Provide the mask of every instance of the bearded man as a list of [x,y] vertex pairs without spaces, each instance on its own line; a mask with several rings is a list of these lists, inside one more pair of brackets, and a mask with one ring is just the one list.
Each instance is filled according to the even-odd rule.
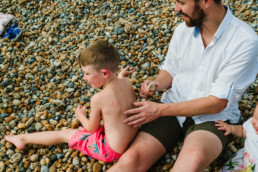
[[134,103],[137,108],[125,111],[126,118],[124,122],[129,125],[136,127],[142,126],[138,134],[128,149],[114,166],[108,171],[124,171],[135,172],[146,171],[162,156],[171,148],[175,146],[179,140],[183,140],[183,145],[174,165],[170,172],[197,172],[204,171],[220,154],[231,139],[232,135],[225,136],[223,132],[215,127],[214,121],[218,120],[222,120],[232,124],[238,123],[241,115],[238,106],[238,102],[244,92],[255,79],[258,67],[257,63],[258,51],[258,39],[256,34],[250,26],[233,16],[229,8],[223,5],[220,0],[177,0],[175,8],[175,11],[181,13],[185,22],[180,24],[176,29],[171,40],[165,60],[161,66],[159,74],[154,81],[156,84],[156,90],[152,92],[148,90],[148,85],[151,81],[146,80],[142,85],[140,92],[140,96],[147,97],[157,91],[168,89],[162,96],[161,103],[146,101]]

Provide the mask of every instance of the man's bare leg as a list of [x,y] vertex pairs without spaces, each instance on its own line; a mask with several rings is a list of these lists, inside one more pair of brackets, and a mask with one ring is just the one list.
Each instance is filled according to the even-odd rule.
[[123,172],[131,172],[135,171],[140,172],[146,172],[161,156],[165,154],[166,151],[162,144],[155,138],[149,134],[144,132],[140,132],[136,137],[135,139],[128,149],[121,157],[117,163],[113,165],[109,170],[108,168],[108,172],[121,172],[121,168]]
[[26,145],[27,144],[34,144],[49,145],[53,145],[63,143],[67,143],[71,137],[77,130],[78,129],[66,129],[64,130],[56,131],[52,131],[38,132],[26,134],[16,135],[11,135],[5,136],[5,139],[10,142],[14,144],[18,149],[23,149]]
[[170,172],[199,172],[203,171],[218,157],[222,150],[222,144],[219,138],[214,134],[208,131],[200,130],[198,130],[191,133],[185,138],[183,146],[181,151],[173,167]]

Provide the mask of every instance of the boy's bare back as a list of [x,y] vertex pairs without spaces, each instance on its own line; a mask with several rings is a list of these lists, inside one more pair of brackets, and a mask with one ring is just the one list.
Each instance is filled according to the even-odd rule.
[[91,110],[97,108],[101,111],[102,119],[104,123],[105,133],[107,137],[108,142],[112,149],[119,153],[123,153],[126,149],[131,141],[132,141],[138,130],[138,128],[134,128],[127,125],[122,121],[125,119],[124,111],[133,108],[133,104],[136,100],[135,92],[130,82],[127,78],[121,78],[115,77],[107,83],[103,90],[97,94],[93,96],[95,103],[95,107],[91,106]]

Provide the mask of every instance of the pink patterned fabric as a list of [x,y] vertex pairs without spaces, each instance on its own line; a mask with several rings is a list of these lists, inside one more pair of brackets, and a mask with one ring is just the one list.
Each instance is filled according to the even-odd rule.
[[96,159],[107,162],[112,162],[119,159],[121,155],[113,150],[109,145],[106,136],[104,132],[104,125],[102,125],[98,130],[93,133],[90,133],[86,130],[78,130],[71,138],[68,143],[70,148],[78,150],[82,153],[87,155],[95,159]]

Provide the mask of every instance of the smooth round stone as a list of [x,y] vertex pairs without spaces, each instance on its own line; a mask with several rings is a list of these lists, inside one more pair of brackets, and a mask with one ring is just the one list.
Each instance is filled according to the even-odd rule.
[[22,158],[22,154],[18,153],[14,153],[16,154],[13,154],[10,160],[11,163],[16,163],[20,162],[20,161]]
[[16,106],[20,105],[21,103],[21,101],[16,99],[14,100],[13,101],[13,105]]
[[0,161],[0,171],[5,171],[5,165],[3,161]]
[[38,155],[36,154],[34,154],[29,157],[30,161],[35,162],[38,160]]
[[77,156],[73,158],[73,162],[72,162],[74,166],[76,166],[80,164],[79,156],[78,158]]
[[49,167],[47,166],[41,166],[41,168],[40,172],[49,172]]

